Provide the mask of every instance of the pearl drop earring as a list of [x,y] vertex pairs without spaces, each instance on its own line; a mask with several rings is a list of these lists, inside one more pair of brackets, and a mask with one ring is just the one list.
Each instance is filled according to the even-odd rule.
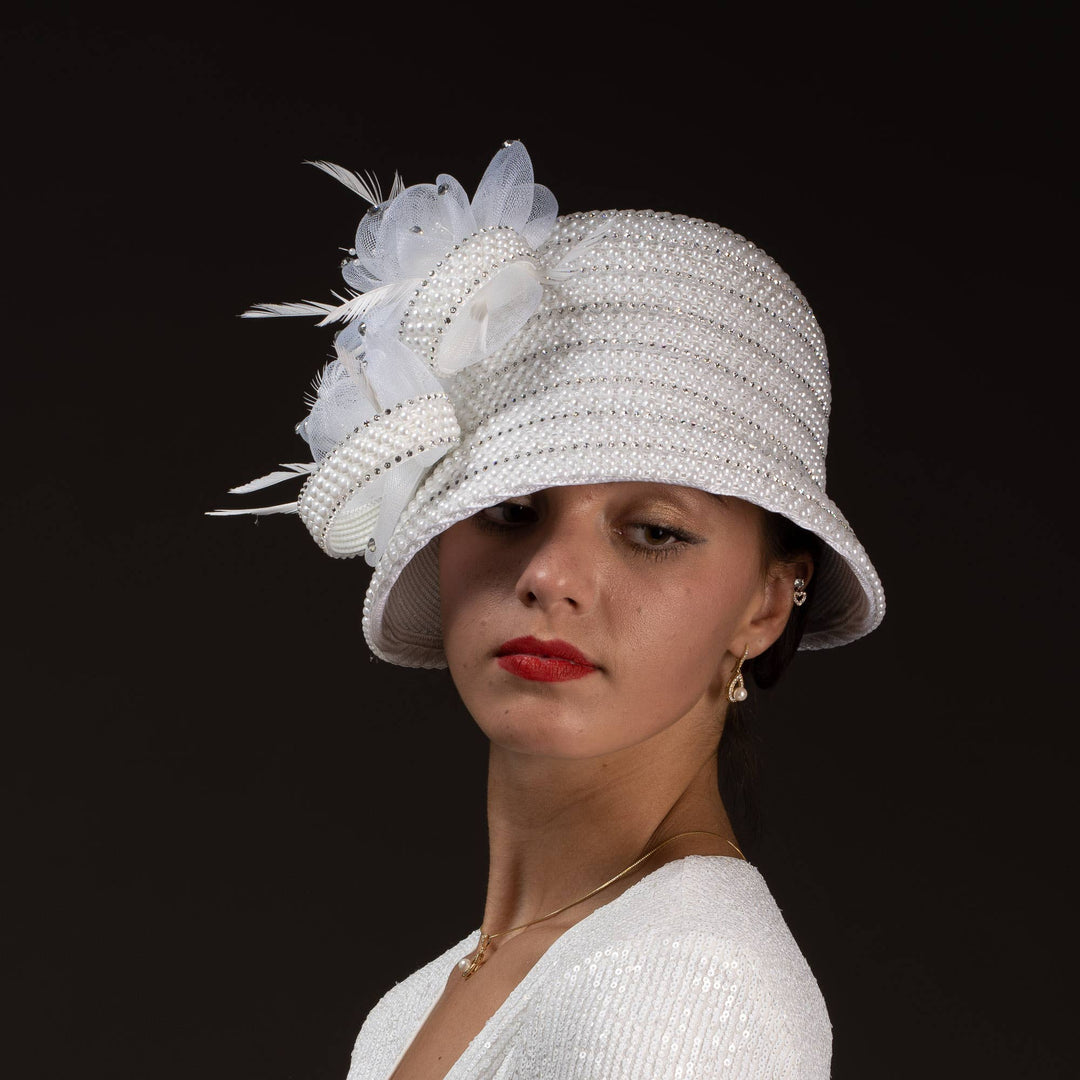
[[727,689],[728,700],[733,703],[745,701],[748,695],[742,672],[742,666],[748,656],[749,648],[748,643],[744,650],[743,656],[739,659],[734,672],[729,682]]

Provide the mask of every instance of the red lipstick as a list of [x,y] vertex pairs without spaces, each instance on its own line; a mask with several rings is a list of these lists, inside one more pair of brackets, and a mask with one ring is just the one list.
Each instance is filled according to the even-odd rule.
[[529,636],[509,640],[499,647],[495,654],[500,668],[527,680],[552,682],[567,681],[581,678],[595,671],[596,667],[575,647],[561,640],[542,641],[534,637]]

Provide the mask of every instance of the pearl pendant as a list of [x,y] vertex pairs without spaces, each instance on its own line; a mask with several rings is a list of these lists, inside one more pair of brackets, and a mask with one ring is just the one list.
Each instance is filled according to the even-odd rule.
[[[746,700],[748,695],[745,685],[744,678],[740,670],[736,670],[735,674],[728,685],[727,692],[728,700],[733,703],[741,702]],[[741,669],[741,660],[739,666]]]
[[490,939],[489,935],[481,932],[479,941],[474,957],[467,956],[458,961],[456,966],[463,978],[469,979],[484,962],[486,958],[485,954]]

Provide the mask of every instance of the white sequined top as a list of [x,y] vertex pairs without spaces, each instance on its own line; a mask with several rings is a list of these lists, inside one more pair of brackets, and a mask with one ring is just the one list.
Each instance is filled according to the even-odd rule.
[[[758,870],[741,860],[720,856],[688,856],[662,866],[564,932],[519,983],[449,1071],[445,1080],[687,1080],[722,1077],[728,1080],[824,1080],[830,1075],[831,1027],[819,988]],[[356,1041],[348,1080],[387,1080],[438,998],[455,963],[478,944],[478,930],[389,991],[370,1012]]]

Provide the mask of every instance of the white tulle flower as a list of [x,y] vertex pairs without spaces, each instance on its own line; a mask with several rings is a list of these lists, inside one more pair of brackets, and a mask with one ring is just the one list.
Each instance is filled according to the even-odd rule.
[[542,293],[542,274],[533,253],[551,234],[559,209],[550,189],[535,183],[531,160],[521,142],[505,143],[490,162],[471,201],[456,178],[442,173],[433,184],[403,185],[398,175],[388,198],[383,200],[377,182],[328,162],[311,162],[373,204],[358,225],[355,243],[341,269],[352,294],[335,303],[306,301],[288,304],[258,304],[244,314],[249,317],[318,315],[321,325],[366,319],[381,309],[405,316],[400,338],[444,379],[505,345],[537,309]]
[[500,149],[488,166],[471,202],[457,179],[441,173],[434,184],[418,184],[403,189],[397,196],[372,206],[360,222],[351,259],[343,266],[343,276],[350,287],[361,292],[409,279],[422,279],[457,245],[484,229],[507,228],[521,235],[534,250],[550,235],[559,209],[550,189],[534,183],[532,164],[523,144],[514,140]]
[[531,161],[521,142],[506,142],[490,162],[471,201],[455,178],[441,174],[434,183],[405,187],[398,175],[385,201],[376,181],[327,162],[311,162],[372,204],[361,221],[341,273],[352,294],[329,301],[255,305],[245,317],[316,315],[320,325],[344,323],[334,340],[336,357],[317,378],[309,415],[296,427],[312,450],[313,462],[288,466],[234,490],[248,493],[300,475],[308,477],[297,503],[229,513],[299,513],[321,547],[334,556],[364,553],[370,563],[380,555],[405,505],[428,470],[459,440],[459,428],[446,391],[453,374],[504,347],[538,308],[547,278],[534,253],[552,232],[559,208],[549,189],[535,183]]

